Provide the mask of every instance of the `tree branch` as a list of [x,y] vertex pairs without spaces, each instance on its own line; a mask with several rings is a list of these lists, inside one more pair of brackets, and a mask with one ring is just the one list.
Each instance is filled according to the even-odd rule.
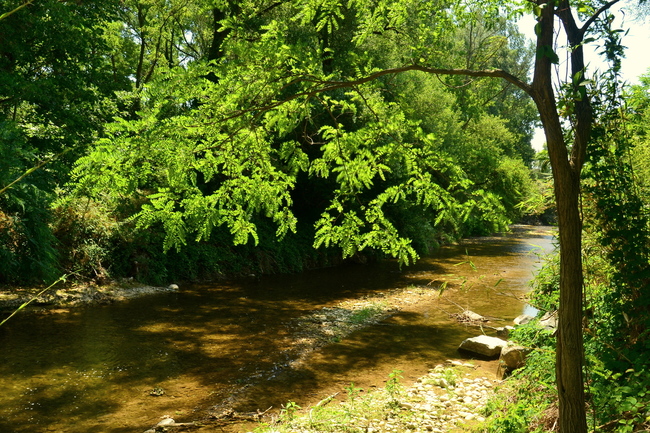
[[29,0],[14,9],[1,15],[0,16],[0,20],[4,19],[17,12],[23,8],[33,3],[34,0]]
[[416,65],[407,66],[382,70],[371,74],[366,77],[351,81],[341,82],[332,81],[322,82],[327,86],[321,90],[326,91],[350,87],[366,83],[374,80],[386,75],[391,75],[409,71],[419,71],[439,75],[459,75],[475,77],[485,77],[502,78],[523,90],[528,94],[532,96],[532,89],[530,85],[506,71],[498,69],[479,70],[463,69],[456,69],[434,68]]
[[42,167],[48,163],[60,157],[72,149],[73,148],[68,148],[58,154],[46,159],[41,161],[37,164],[26,171],[21,175],[13,181],[4,187],[0,188],[0,194],[4,193],[13,186],[29,175]]
[[612,0],[604,5],[589,18],[585,23],[580,30],[581,34],[584,35],[590,26],[601,14],[609,9],[621,0]]
[[479,70],[434,68],[417,65],[410,65],[402,67],[385,69],[355,80],[345,81],[327,81],[308,78],[300,78],[293,81],[294,84],[300,82],[311,82],[315,84],[311,89],[291,95],[285,99],[272,102],[266,105],[260,106],[238,111],[231,114],[220,120],[221,122],[233,119],[247,113],[252,112],[259,113],[273,109],[286,103],[304,96],[311,97],[317,94],[346,88],[350,88],[373,81],[381,77],[388,75],[393,75],[409,71],[419,71],[439,75],[459,75],[475,77],[488,77],[504,79],[521,89],[534,99],[533,89],[530,85],[508,72],[500,69]]

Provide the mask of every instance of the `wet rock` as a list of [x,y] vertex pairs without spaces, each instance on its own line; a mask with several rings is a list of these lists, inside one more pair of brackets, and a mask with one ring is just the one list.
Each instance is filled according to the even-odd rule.
[[486,318],[479,314],[469,310],[466,310],[456,316],[456,319],[461,322],[486,322],[487,320]]
[[[462,367],[474,368],[474,365],[470,364],[471,363],[466,363],[456,360],[447,360],[446,362],[451,365],[453,366]],[[444,370],[444,366],[437,366],[436,369],[443,370]]]
[[504,339],[508,338],[511,331],[515,329],[514,328],[513,326],[506,326],[504,327],[500,327],[496,328],[497,337]]
[[458,350],[464,351],[492,358],[497,358],[500,354],[502,349],[507,343],[506,341],[496,337],[492,337],[484,335],[466,339],[459,346]]
[[523,325],[528,323],[534,319],[535,318],[531,316],[526,314],[523,314],[513,320],[515,321],[513,321],[515,325]]
[[178,290],[179,290],[179,286],[176,284],[171,284],[168,286],[168,290],[173,290],[171,291]]
[[170,418],[165,418],[156,424],[157,428],[159,426],[169,426],[174,425],[176,424],[174,419]]

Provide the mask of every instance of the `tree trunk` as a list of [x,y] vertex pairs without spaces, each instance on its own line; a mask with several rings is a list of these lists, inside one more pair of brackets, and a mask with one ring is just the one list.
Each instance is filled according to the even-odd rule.
[[580,172],[569,161],[561,126],[553,98],[535,97],[540,112],[546,135],[549,155],[553,172],[556,206],[558,218],[560,253],[560,297],[556,357],[556,380],[559,398],[560,432],[587,433],[583,375],[582,371],[583,361],[582,298],[583,280],[581,253],[581,244],[582,226],[579,203],[580,183]]
[[547,139],[547,145],[553,173],[556,206],[558,217],[560,256],[560,295],[556,357],[556,380],[559,398],[560,432],[587,433],[583,375],[582,371],[583,361],[582,299],[583,279],[581,252],[582,225],[579,205],[580,183],[580,172],[569,161],[560,121],[557,115],[554,100],[535,98],[541,115]]
[[[539,111],[547,140],[548,151],[553,173],[560,243],[560,298],[556,356],[556,380],[559,399],[559,421],[560,431],[566,433],[587,433],[587,428],[582,367],[584,357],[582,319],[582,302],[583,280],[581,253],[582,226],[579,203],[581,169],[584,161],[586,144],[590,132],[591,110],[588,102],[577,104],[576,110],[584,110],[574,130],[575,136],[571,156],[569,154],[556,104],[552,81],[553,47],[555,8],[550,4],[542,10],[537,43],[537,55],[532,86],[532,95]],[[582,67],[582,49],[572,54],[578,58],[573,67]]]
[[560,432],[587,433],[583,372],[582,373],[583,359],[582,297],[583,280],[581,254],[581,242],[582,226],[579,208],[579,174],[572,170],[561,174],[555,169],[555,190],[560,242],[560,300],[556,355],[556,379],[559,401]]

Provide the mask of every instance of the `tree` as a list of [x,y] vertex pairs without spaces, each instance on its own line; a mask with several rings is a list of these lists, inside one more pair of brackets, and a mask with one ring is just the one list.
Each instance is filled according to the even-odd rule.
[[[317,244],[340,244],[346,256],[371,247],[399,256],[403,262],[410,262],[416,255],[398,222],[402,204],[418,207],[418,213],[428,212],[427,219],[452,231],[469,218],[494,228],[505,223],[503,208],[493,193],[473,184],[449,156],[432,145],[438,138],[419,129],[415,120],[406,120],[402,109],[386,97],[392,89],[389,81],[369,80],[351,87],[344,83],[320,89],[329,77],[354,75],[366,61],[379,62],[386,59],[386,51],[374,56],[376,39],[354,44],[364,3],[348,8],[332,3],[333,10],[300,4],[261,8],[241,4],[242,11],[250,8],[251,14],[226,18],[221,24],[229,35],[224,41],[222,59],[214,66],[198,63],[158,75],[143,91],[144,107],[137,121],[121,121],[111,126],[112,133],[98,144],[91,154],[79,161],[76,173],[79,191],[89,194],[113,191],[113,197],[129,197],[140,192],[150,197],[137,216],[142,228],[162,223],[167,233],[166,248],[182,246],[190,232],[200,239],[208,239],[214,227],[227,226],[238,244],[256,237],[255,215],[262,214],[277,223],[280,234],[295,229],[294,203],[300,198],[298,183],[306,176],[324,186],[322,196],[306,198],[325,204],[316,213]],[[393,48],[409,37],[396,32],[396,40],[383,40]],[[427,14],[421,21],[433,19]]]
[[[582,226],[579,203],[581,170],[585,162],[586,152],[594,120],[588,86],[587,72],[584,57],[584,45],[595,24],[618,0],[603,2],[580,2],[577,6],[566,0],[551,1],[539,0],[527,3],[537,17],[537,51],[532,82],[529,84],[503,70],[455,70],[415,65],[378,73],[371,77],[417,69],[436,74],[501,77],[516,85],[530,95],[538,109],[547,140],[548,151],[553,173],[560,242],[560,293],[559,326],[557,338],[556,367],[560,414],[560,429],[566,432],[587,432],[584,394],[583,365],[582,294],[583,281],[581,255]],[[564,95],[563,107],[559,107],[553,81],[553,67],[559,60],[554,48],[556,17],[560,22],[569,44],[570,73],[571,80],[563,86],[569,94]],[[568,120],[571,126],[568,132],[563,127],[563,118]],[[607,29],[608,20],[602,20],[601,28]],[[584,19],[582,25],[577,22],[578,16]]]
[[0,18],[0,155],[0,225],[2,241],[0,248],[2,259],[0,281],[49,280],[56,274],[56,259],[55,242],[50,229],[51,216],[49,209],[54,189],[65,181],[72,161],[84,152],[112,111],[112,105],[104,98],[118,88],[107,71],[101,24],[114,13],[115,2],[95,2],[79,5],[69,2],[43,0],[22,2],[13,1],[6,4],[10,11]]

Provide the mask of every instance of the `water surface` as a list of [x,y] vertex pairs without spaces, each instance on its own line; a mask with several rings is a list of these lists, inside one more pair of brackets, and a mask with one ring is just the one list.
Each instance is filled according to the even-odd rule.
[[[526,307],[519,298],[525,293],[539,259],[535,253],[552,249],[550,230],[522,226],[509,235],[469,240],[460,245],[442,248],[435,256],[420,260],[415,266],[401,269],[392,261],[368,265],[350,265],[293,275],[271,276],[232,283],[182,287],[179,292],[154,295],[111,305],[81,307],[60,313],[18,315],[0,329],[0,432],[134,432],[147,430],[164,415],[187,421],[203,416],[207,407],[235,404],[241,410],[265,409],[290,400],[311,404],[353,382],[365,387],[378,386],[394,368],[402,369],[407,379],[416,377],[442,360],[459,356],[456,349],[461,340],[478,331],[452,322],[447,314],[463,308],[503,319],[506,325]],[[428,302],[404,306],[401,311],[380,324],[354,333],[342,341],[312,353],[302,364],[287,368],[293,320],[319,308],[401,287],[420,287],[433,291],[445,286],[442,296]],[[166,393],[158,398],[149,394],[154,387],[162,387]]]

